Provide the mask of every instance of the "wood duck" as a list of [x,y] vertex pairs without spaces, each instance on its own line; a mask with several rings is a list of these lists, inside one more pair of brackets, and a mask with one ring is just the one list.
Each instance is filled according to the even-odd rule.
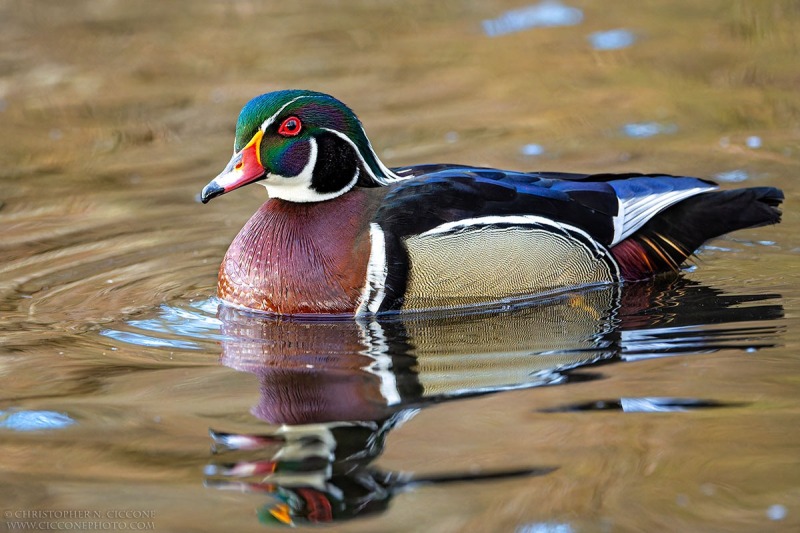
[[235,307],[280,314],[334,314],[363,315],[411,309],[448,308],[502,301],[582,286],[645,279],[663,272],[675,271],[705,241],[735,230],[780,222],[781,191],[771,186],[720,191],[715,183],[703,179],[655,174],[576,174],[556,172],[521,172],[439,163],[388,169],[378,158],[358,118],[345,104],[326,94],[304,90],[283,90],[258,96],[244,106],[237,121],[233,156],[225,169],[202,190],[202,202],[254,182],[265,186],[269,198],[244,226],[228,249],[219,271],[218,296]]

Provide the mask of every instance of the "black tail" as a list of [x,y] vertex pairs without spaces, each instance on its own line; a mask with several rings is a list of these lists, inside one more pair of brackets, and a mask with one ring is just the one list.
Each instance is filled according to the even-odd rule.
[[640,230],[614,247],[612,251],[620,266],[623,278],[629,280],[643,279],[662,272],[673,271],[707,240],[736,230],[778,223],[782,217],[779,207],[784,198],[783,191],[772,187],[751,188],[708,192],[691,197],[665,210],[646,223]]

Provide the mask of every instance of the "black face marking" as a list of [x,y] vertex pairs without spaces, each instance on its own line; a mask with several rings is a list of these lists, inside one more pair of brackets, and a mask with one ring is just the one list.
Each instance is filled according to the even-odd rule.
[[352,181],[358,167],[358,157],[352,146],[341,138],[331,133],[323,133],[315,137],[318,148],[317,161],[312,173],[311,189],[321,194],[337,192],[343,189]]

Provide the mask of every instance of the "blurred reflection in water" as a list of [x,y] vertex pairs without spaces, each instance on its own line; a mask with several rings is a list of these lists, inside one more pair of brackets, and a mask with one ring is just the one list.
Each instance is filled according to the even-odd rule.
[[[733,296],[679,277],[626,286],[621,292],[615,285],[566,295],[513,311],[454,316],[403,317],[390,320],[332,321],[284,319],[252,315],[221,306],[223,364],[259,377],[261,399],[251,412],[265,422],[277,426],[260,435],[240,435],[211,430],[215,459],[206,469],[208,487],[263,493],[271,497],[258,514],[263,521],[298,524],[338,521],[384,511],[395,493],[421,483],[443,483],[548,474],[560,465],[532,465],[524,460],[501,471],[479,472],[454,470],[432,474],[387,472],[370,465],[382,452],[389,432],[424,408],[438,403],[507,390],[603,378],[602,365],[650,357],[714,351],[721,348],[752,350],[776,344],[780,326],[763,323],[783,316],[782,306],[763,302],[778,295]],[[564,407],[557,410],[617,409],[638,412],[678,411],[726,406],[709,398],[617,398]],[[591,366],[592,372],[573,372]]]

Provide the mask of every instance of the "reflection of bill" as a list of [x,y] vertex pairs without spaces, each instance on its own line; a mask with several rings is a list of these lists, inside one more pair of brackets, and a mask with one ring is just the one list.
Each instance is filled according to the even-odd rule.
[[207,487],[270,495],[273,501],[258,510],[261,521],[297,525],[303,523],[328,523],[384,512],[396,494],[423,484],[441,484],[543,475],[553,471],[554,467],[522,468],[485,472],[462,472],[421,476],[405,473],[383,471],[369,464],[382,452],[385,434],[400,421],[398,416],[380,423],[335,423],[283,426],[273,433],[255,436],[234,435],[210,432],[218,453],[245,449],[272,456],[268,459],[209,465],[206,469]]
[[[330,321],[267,318],[222,307],[219,313],[223,326],[222,361],[226,366],[258,375],[262,397],[252,414],[278,428],[261,436],[211,432],[217,454],[235,451],[256,454],[253,460],[208,465],[208,486],[268,493],[276,500],[261,511],[261,519],[289,524],[337,521],[384,511],[393,495],[417,484],[494,479],[501,477],[546,474],[553,467],[517,467],[497,472],[460,472],[423,476],[382,471],[369,465],[382,453],[387,433],[428,405],[487,393],[596,378],[599,374],[572,374],[572,370],[602,363],[682,353],[705,352],[721,348],[746,348],[773,345],[777,327],[752,324],[782,317],[781,306],[758,303],[768,296],[731,296],[677,277],[623,287],[609,286],[565,294],[519,309],[467,315],[397,317],[390,320]],[[624,398],[599,402],[602,406],[648,405],[686,408],[715,406],[702,400]]]

